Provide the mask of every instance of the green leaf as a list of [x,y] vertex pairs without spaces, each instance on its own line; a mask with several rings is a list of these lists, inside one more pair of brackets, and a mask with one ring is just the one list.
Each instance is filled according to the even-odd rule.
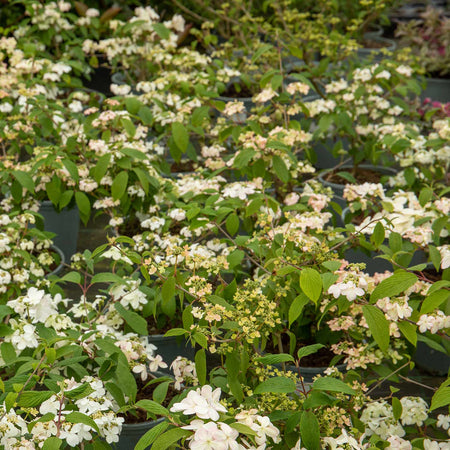
[[450,296],[450,291],[441,289],[434,292],[427,296],[423,302],[420,310],[420,314],[427,314],[439,308],[445,300],[446,301]]
[[301,271],[300,278],[300,287],[307,297],[315,303],[317,303],[320,297],[322,290],[322,280],[320,274],[314,269],[310,268],[306,268]]
[[252,64],[256,62],[262,55],[273,48],[274,47],[270,44],[265,44],[258,48],[258,49],[253,55],[251,60]]
[[320,429],[318,420],[316,416],[310,411],[303,411],[300,422],[300,433],[302,440],[302,446],[308,450],[321,450],[320,439]]
[[75,411],[65,415],[65,419],[67,422],[74,423],[81,423],[89,426],[95,430],[99,433],[99,429],[98,426],[92,418],[82,413]]
[[145,450],[154,442],[156,438],[168,428],[169,424],[167,421],[165,421],[153,427],[144,434],[139,440],[135,447],[135,450]]
[[397,324],[399,328],[400,331],[409,342],[415,346],[417,345],[417,326],[411,323],[404,321],[398,321]]
[[164,334],[165,337],[176,336],[185,335],[189,333],[185,330],[181,328],[173,328],[169,330]]
[[237,215],[235,214],[231,214],[227,217],[226,222],[226,228],[228,232],[231,236],[235,235],[239,229],[239,219]]
[[117,200],[122,198],[122,197],[126,191],[127,187],[128,179],[128,172],[124,171],[121,171],[114,179],[112,184],[111,187],[111,192],[113,199]]
[[157,22],[159,23],[154,23],[153,26],[154,31],[156,32],[161,39],[166,40],[170,38],[170,30],[162,23]]
[[299,360],[304,357],[315,353],[319,350],[325,346],[321,344],[314,344],[303,347],[302,347],[298,350],[297,355]]
[[78,182],[79,178],[78,168],[77,166],[74,162],[69,159],[66,158],[62,160],[62,162],[70,174],[72,178],[75,182]]
[[83,192],[75,192],[75,197],[76,203],[79,209],[80,215],[84,223],[85,223],[89,220],[91,209],[91,207],[89,199]]
[[400,401],[397,397],[393,397],[392,400],[392,404],[394,419],[395,421],[399,420],[402,414],[402,405]]
[[281,157],[277,155],[273,155],[272,161],[275,172],[279,179],[285,183],[289,182],[290,176],[290,174],[288,168],[287,168],[285,163]]
[[172,136],[177,147],[182,153],[185,153],[188,147],[189,143],[189,135],[185,127],[182,123],[178,122],[173,122],[172,125]]
[[137,333],[144,336],[148,335],[147,324],[146,320],[141,316],[135,312],[125,309],[122,304],[116,302],[114,305],[115,309],[131,328]]
[[120,121],[125,130],[129,137],[134,137],[136,133],[136,129],[132,121],[129,119],[125,117],[121,117]]
[[448,386],[443,385],[436,391],[432,398],[431,407],[430,406],[430,411],[446,406],[450,404],[450,387]]
[[277,364],[285,362],[294,362],[294,358],[290,355],[288,354],[283,353],[279,354],[270,354],[260,357],[256,358],[256,361],[260,362],[264,364],[269,365]]
[[365,318],[371,333],[376,342],[382,351],[386,352],[389,346],[390,334],[390,329],[388,320],[385,317],[383,312],[379,310],[376,306],[370,305],[363,305],[363,314]]
[[139,111],[142,106],[142,103],[135,97],[126,97],[125,100],[125,104],[126,108],[129,113],[134,115],[138,114]]
[[173,428],[159,436],[154,442],[152,446],[152,450],[165,450],[183,438],[191,435],[192,431],[185,430],[180,428]]
[[341,380],[335,378],[329,377],[322,377],[315,380],[312,385],[312,388],[317,390],[324,391],[338,392],[350,395],[354,395],[355,391],[349,386]]
[[166,408],[152,400],[145,399],[143,400],[139,400],[135,405],[135,406],[144,410],[157,416],[163,416],[165,417],[169,415],[169,411]]
[[73,271],[72,271],[70,272],[69,272],[62,277],[61,276],[60,281],[66,281],[71,282],[76,284],[80,284],[81,282],[81,274],[77,272]]
[[100,184],[101,180],[105,175],[108,169],[109,163],[110,163],[111,155],[112,154],[108,153],[99,158],[94,168],[93,169],[93,177],[95,181],[99,184]]
[[388,278],[384,280],[376,287],[372,293],[371,298],[371,302],[373,303],[382,298],[387,297],[391,298],[403,292],[414,284],[417,280],[417,276],[412,273],[401,270],[397,270],[393,275]]
[[301,314],[303,309],[310,301],[308,297],[303,293],[300,294],[300,295],[295,298],[290,307],[289,310],[288,317],[289,315],[289,327]]
[[13,175],[19,183],[31,193],[34,193],[35,185],[33,180],[29,174],[25,172],[17,170],[13,172]]
[[385,231],[384,227],[381,222],[377,222],[374,228],[371,238],[372,243],[377,247],[381,244],[383,243],[385,236]]
[[167,278],[162,287],[161,292],[164,303],[170,300],[174,297],[175,293],[175,278],[172,276]]
[[123,278],[111,272],[101,272],[103,273],[98,273],[93,276],[91,280],[91,284],[100,283],[121,283],[123,282]]
[[63,442],[61,439],[53,436],[45,439],[44,443],[42,447],[42,450],[59,450]]
[[21,395],[18,399],[17,402],[20,407],[29,408],[33,408],[39,405],[50,398],[55,393],[51,391],[39,391],[41,392],[33,391],[23,391]]
[[259,394],[268,392],[277,393],[290,393],[295,392],[296,388],[295,382],[291,379],[283,377],[274,377],[266,380],[258,385],[254,390],[254,394]]
[[17,358],[16,353],[14,347],[11,343],[7,342],[4,342],[0,345],[0,349],[1,353],[3,359],[6,364],[10,364]]
[[205,349],[203,348],[199,350],[198,350],[195,355],[195,364],[197,375],[200,385],[202,385],[206,384],[206,377],[207,373],[206,366],[206,356]]

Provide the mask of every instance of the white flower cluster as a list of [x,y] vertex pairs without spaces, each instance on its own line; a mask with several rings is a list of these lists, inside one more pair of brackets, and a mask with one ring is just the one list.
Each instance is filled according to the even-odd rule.
[[[414,425],[420,427],[428,417],[428,404],[420,397],[407,396],[400,399],[402,407],[402,412],[399,420],[395,420],[392,406],[385,400],[376,401],[369,404],[364,410],[361,416],[361,421],[365,424],[366,428],[365,432],[367,436],[375,434],[387,441],[390,437],[401,438],[405,435],[405,431],[402,426]],[[393,446],[398,439],[394,439],[390,444]],[[394,448],[404,448],[402,447],[392,447]],[[397,441],[400,443],[403,441]]]
[[[106,390],[101,380],[87,375],[79,383],[70,378],[59,382],[60,391],[41,403],[39,410],[40,417],[34,417],[32,423],[28,423],[12,409],[8,412],[4,410],[0,422],[1,433],[0,444],[9,449],[15,448],[34,449],[36,444],[40,448],[47,439],[53,436],[57,436],[64,441],[71,447],[77,447],[85,441],[92,440],[97,433],[92,426],[86,424],[82,421],[66,420],[66,416],[75,411],[94,421],[98,428],[99,435],[110,444],[118,441],[124,419],[115,415],[118,408],[113,398]],[[85,395],[77,395],[73,401],[70,391],[84,389]]]
[[[256,448],[239,435],[238,430],[223,422],[219,421],[221,413],[227,413],[227,409],[220,403],[221,391],[219,387],[213,391],[210,385],[206,385],[201,388],[189,391],[188,395],[181,402],[173,404],[171,412],[181,412],[185,415],[194,415],[199,418],[191,421],[189,425],[181,427],[188,430],[193,430],[194,434],[189,439],[189,448],[196,450],[204,449],[219,450],[256,450]],[[259,448],[265,448],[270,438],[275,443],[280,442],[279,430],[273,425],[268,417],[258,415],[256,410],[240,411],[235,417],[236,422],[248,426],[256,433],[255,440]]]

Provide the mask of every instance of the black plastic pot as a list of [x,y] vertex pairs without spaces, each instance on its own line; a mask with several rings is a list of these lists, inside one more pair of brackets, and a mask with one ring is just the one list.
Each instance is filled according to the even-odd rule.
[[438,78],[427,78],[426,81],[427,83],[426,87],[420,96],[422,101],[429,98],[434,101],[445,103],[450,102],[450,79]]
[[80,220],[78,207],[74,207],[71,209],[64,208],[61,212],[56,211],[53,205],[50,201],[43,201],[38,212],[44,217],[44,227],[45,231],[49,231],[55,233],[56,235],[53,239],[54,244],[61,249],[64,254],[65,260],[69,262],[73,254],[75,254],[77,249],[78,234],[80,225]]
[[53,275],[59,276],[62,271],[64,266],[65,260],[65,256],[61,249],[54,245],[52,245],[50,249],[54,251],[59,254],[60,261],[57,267],[51,272],[46,275],[46,277],[55,276]]
[[[342,197],[346,184],[339,184],[328,181],[325,178],[330,171],[324,171],[318,178],[322,183],[325,187],[331,187],[337,196]],[[362,169],[366,169],[371,170],[378,172],[383,175],[394,175],[398,172],[392,168],[386,167],[375,166],[368,164],[361,164],[357,166]],[[350,165],[343,165],[338,171],[344,171],[354,168]]]
[[[163,422],[166,418],[162,418],[152,421],[134,424],[123,424],[122,430],[120,434],[118,443],[112,444],[111,445],[114,450],[133,450],[140,439],[145,433],[157,425]],[[149,445],[148,449],[152,448]]]
[[193,361],[195,356],[195,350],[192,346],[186,339],[184,336],[172,336],[166,337],[163,335],[157,334],[159,335],[148,335],[148,342],[156,346],[157,348],[156,353],[162,356],[163,360],[169,367],[163,371],[170,371],[170,366],[177,356],[183,356]]
[[356,54],[356,58],[362,61],[365,60],[370,60],[374,62],[379,62],[386,57],[383,50],[391,51],[395,51],[397,47],[397,43],[393,40],[379,36],[371,35],[369,37],[370,40],[385,45],[380,48],[376,47],[372,48],[361,48],[357,50]]
[[[313,378],[318,375],[324,375],[325,371],[329,367],[304,367],[300,366],[300,373],[303,378],[304,383],[309,383],[309,384],[313,382]],[[286,365],[286,372],[290,371],[298,374],[298,370],[295,365]],[[339,364],[335,366],[340,372],[346,372],[346,364]],[[280,369],[281,369],[281,365],[277,365]]]
[[[385,259],[375,257],[381,253],[373,251],[364,250],[361,248],[355,247],[345,251],[344,258],[350,263],[362,263],[366,264],[365,272],[372,276],[376,273],[382,273],[386,271],[391,271],[394,269],[391,263]],[[400,260],[395,259],[397,262],[409,267],[421,264],[428,264],[428,259],[426,253],[422,250],[415,251],[410,260],[407,254],[401,255]],[[350,211],[347,206],[342,213],[342,221],[345,225],[347,215]],[[389,240],[385,238],[384,245],[389,246]]]

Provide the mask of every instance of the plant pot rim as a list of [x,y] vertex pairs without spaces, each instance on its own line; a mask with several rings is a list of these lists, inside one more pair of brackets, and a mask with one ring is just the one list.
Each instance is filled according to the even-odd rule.
[[56,252],[60,257],[60,262],[58,266],[51,272],[45,275],[45,277],[53,276],[54,275],[58,275],[61,271],[63,267],[65,262],[65,258],[64,254],[60,248],[53,244],[52,244],[50,248]]
[[[398,172],[393,168],[381,166],[376,166],[369,164],[361,164],[356,167],[366,169],[370,169],[381,173],[387,175],[394,175]],[[333,168],[321,173],[318,178],[322,183],[336,189],[340,189],[345,188],[346,184],[350,183],[342,184],[334,183],[327,180],[323,177],[337,169]],[[351,169],[355,166],[352,165],[344,165],[339,168],[342,170]]]
[[135,430],[137,431],[142,429],[143,428],[145,429],[149,427],[149,425],[154,424],[156,424],[152,426],[154,426],[162,422],[166,419],[165,417],[161,417],[151,421],[147,421],[136,423],[128,423],[124,422],[122,425],[122,432],[125,427],[128,430]]
[[369,35],[365,34],[373,41],[388,44],[384,47],[380,48],[366,47],[362,47],[357,50],[358,52],[371,54],[372,53],[379,53],[383,50],[393,51],[397,49],[397,44],[395,40],[381,36],[374,35],[369,33]]

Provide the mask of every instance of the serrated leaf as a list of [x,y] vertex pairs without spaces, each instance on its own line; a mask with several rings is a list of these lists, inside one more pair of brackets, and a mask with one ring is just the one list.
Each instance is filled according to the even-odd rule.
[[122,304],[115,302],[114,306],[116,310],[129,326],[137,333],[144,336],[148,335],[147,324],[146,320],[141,316],[133,311],[130,311],[124,308]]
[[239,219],[237,215],[235,214],[231,214],[227,217],[226,222],[226,228],[228,232],[231,236],[235,235],[239,229]]
[[274,377],[266,380],[258,385],[254,390],[254,394],[259,394],[267,392],[278,393],[288,393],[295,392],[296,388],[295,382],[291,379],[283,377]]
[[199,350],[198,350],[195,355],[195,364],[197,375],[200,385],[202,385],[206,384],[206,377],[207,373],[206,366],[206,356],[205,349],[203,348]]
[[33,408],[40,405],[45,401],[55,394],[51,391],[23,391],[19,398],[17,400],[18,406],[26,408]]
[[288,169],[285,163],[281,157],[277,155],[274,155],[272,159],[272,163],[274,168],[274,170],[279,179],[285,183],[289,182],[290,176],[289,170]]
[[439,388],[435,393],[432,398],[431,404],[430,411],[446,406],[450,404],[450,387],[444,385]]
[[300,422],[300,433],[302,440],[302,447],[306,448],[306,450],[321,450],[320,439],[320,429],[318,420],[314,413],[310,411],[303,411]]
[[188,436],[193,432],[179,428],[173,428],[159,436],[154,442],[152,446],[152,450],[165,450],[177,442],[181,439]]
[[395,397],[393,397],[392,400],[392,406],[394,418],[395,421],[399,420],[402,414],[402,409],[403,411],[402,405],[399,399]]
[[163,422],[158,424],[153,427],[144,434],[139,440],[134,449],[135,450],[144,450],[148,448],[155,440],[162,433],[168,428],[169,424],[166,420]]
[[59,450],[63,442],[61,439],[53,436],[46,438],[42,447],[42,450]]
[[95,422],[91,417],[79,412],[75,411],[65,415],[65,419],[67,422],[74,423],[80,423],[89,426],[95,430],[99,433],[99,429],[97,424]]
[[17,170],[13,172],[13,175],[16,179],[21,185],[23,187],[27,189],[30,193],[34,193],[35,185],[33,180],[29,174],[23,171],[22,171]]
[[111,187],[111,192],[113,199],[117,200],[121,199],[125,192],[126,192],[128,180],[128,173],[125,171],[121,171],[114,179],[112,184]]
[[349,386],[341,380],[335,378],[329,377],[322,377],[315,380],[312,385],[312,389],[334,392],[338,392],[350,395],[354,395],[355,391]]
[[163,416],[165,417],[169,415],[169,411],[166,408],[152,400],[146,399],[142,399],[144,400],[139,400],[135,405],[135,406],[144,410],[157,416]]
[[315,303],[317,303],[320,297],[322,290],[322,280],[320,274],[314,269],[310,268],[306,268],[301,271],[300,278],[300,286],[305,295],[311,300]]
[[374,339],[382,351],[386,352],[389,346],[390,334],[390,328],[389,323],[385,317],[383,312],[379,310],[376,306],[370,305],[363,305],[363,314],[368,326],[371,333]]
[[175,287],[176,283],[175,282],[175,278],[172,276],[167,278],[162,287],[161,292],[164,303],[170,300],[174,297],[175,293]]
[[185,127],[182,123],[178,122],[172,122],[172,136],[176,146],[183,153],[185,153],[188,147],[189,143],[189,135]]
[[282,353],[280,354],[271,354],[256,358],[256,361],[260,362],[264,364],[269,365],[277,364],[285,362],[294,362],[294,359],[291,355]]
[[321,344],[313,344],[303,347],[302,347],[298,350],[297,355],[297,356],[299,360],[304,357],[315,353],[319,350],[325,346]]
[[387,297],[391,298],[403,292],[414,284],[417,280],[417,276],[412,273],[407,272],[400,269],[388,278],[384,279],[374,290],[371,295],[371,302],[373,303],[382,298]]

